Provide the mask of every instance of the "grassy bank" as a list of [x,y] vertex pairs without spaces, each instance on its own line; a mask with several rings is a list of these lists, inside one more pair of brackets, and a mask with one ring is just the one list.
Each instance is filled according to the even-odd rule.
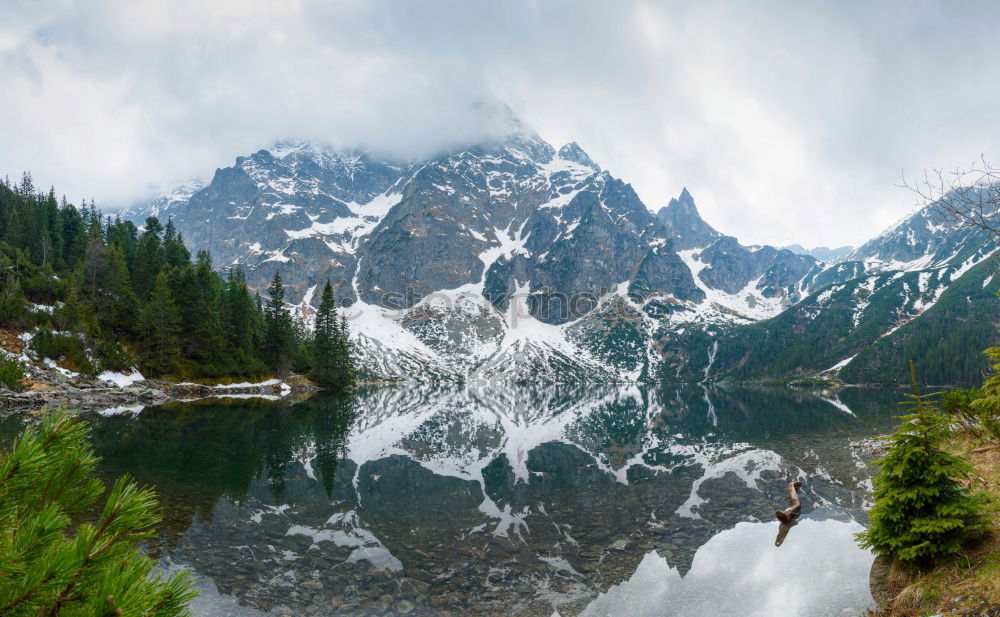
[[990,530],[966,549],[957,559],[926,572],[914,571],[897,561],[890,566],[886,582],[889,592],[896,598],[873,614],[877,617],[922,617],[931,615],[1000,616],[1000,447],[967,433],[954,435],[947,445],[947,449],[963,456],[974,465],[973,490],[987,495],[989,499],[988,511],[991,522]]

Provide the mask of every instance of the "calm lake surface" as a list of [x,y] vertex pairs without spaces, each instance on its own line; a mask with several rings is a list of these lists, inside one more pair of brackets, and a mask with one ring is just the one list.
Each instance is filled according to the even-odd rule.
[[[195,604],[195,615],[360,615],[732,617],[857,615],[872,604],[867,579],[873,556],[857,548],[852,536],[865,525],[871,478],[866,457],[850,443],[889,430],[899,392],[849,389],[823,396],[784,389],[565,385],[542,387],[397,386],[364,388],[355,395],[320,395],[299,403],[247,400],[214,400],[146,408],[136,415],[92,416],[92,439],[108,478],[126,473],[158,490],[167,513],[158,545],[151,547],[166,569],[193,569],[203,594]],[[772,511],[786,507],[786,483],[803,478],[803,516],[777,547],[779,528]]]

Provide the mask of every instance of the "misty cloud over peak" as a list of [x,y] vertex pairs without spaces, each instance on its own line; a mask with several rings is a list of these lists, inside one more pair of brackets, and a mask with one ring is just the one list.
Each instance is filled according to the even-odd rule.
[[1000,102],[1000,86],[980,61],[1000,51],[990,25],[1000,6],[984,4],[957,12],[949,3],[686,3],[569,1],[488,3],[444,2],[430,6],[381,0],[328,3],[305,0],[128,3],[117,1],[43,3],[7,1],[0,27],[0,75],[8,95],[0,99],[0,112],[9,120],[0,138],[0,173],[15,175],[25,168],[73,200],[92,196],[104,207],[121,206],[160,193],[283,139],[307,140],[340,149],[360,148],[384,157],[411,160],[503,136],[517,117],[554,145],[578,140],[595,163],[633,184],[646,204],[661,204],[685,186],[691,188],[705,217],[748,241],[818,245],[857,244],[913,210],[913,197],[896,187],[903,169],[912,174],[931,166],[951,168],[991,151],[1000,136],[992,115]]

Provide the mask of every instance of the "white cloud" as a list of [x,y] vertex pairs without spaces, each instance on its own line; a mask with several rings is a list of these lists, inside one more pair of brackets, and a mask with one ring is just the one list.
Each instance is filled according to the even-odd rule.
[[913,208],[913,196],[895,187],[901,171],[962,164],[990,151],[1000,134],[994,119],[1000,88],[990,61],[1000,44],[990,30],[995,4],[962,4],[962,13],[945,3],[692,2],[687,5],[632,2],[514,0],[506,3],[360,1],[70,2],[58,4],[7,0],[0,26],[0,115],[7,120],[0,136],[0,174],[30,169],[41,184],[53,183],[73,199],[92,196],[107,206],[122,205],[195,176],[204,176],[277,138],[304,137],[412,156],[483,136],[488,130],[472,103],[504,100],[553,143],[576,139],[604,166],[634,185],[653,210],[687,185],[711,224],[748,242],[859,243]]
[[[698,549],[689,572],[683,577],[654,551],[646,555],[629,579],[607,590],[582,612],[582,617],[600,617],[617,614],[647,617],[663,615],[666,606],[674,617],[715,617],[735,615],[758,616],[783,615],[790,616],[860,614],[872,604],[867,575],[874,556],[856,545],[854,534],[863,529],[860,525],[832,520],[802,520],[789,534],[781,548],[773,545],[778,528],[778,523],[741,523],[714,536]],[[809,576],[789,575],[802,568],[802,564],[809,564]]]

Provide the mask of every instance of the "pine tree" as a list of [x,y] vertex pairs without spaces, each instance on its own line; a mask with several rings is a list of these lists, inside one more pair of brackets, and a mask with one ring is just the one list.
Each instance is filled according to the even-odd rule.
[[155,281],[148,300],[140,316],[139,325],[140,351],[143,368],[151,374],[168,374],[176,371],[179,354],[178,337],[180,320],[164,273],[160,273]]
[[236,353],[238,363],[247,364],[254,355],[257,325],[256,308],[248,287],[244,273],[238,268],[230,271],[224,286],[222,316],[224,329],[228,336],[228,342],[230,346]]
[[105,267],[105,253],[100,234],[96,235],[90,234],[85,253],[83,264],[83,277],[84,293],[86,301],[93,307],[96,303],[100,275]]
[[266,364],[273,370],[279,373],[287,372],[290,365],[290,357],[293,340],[293,326],[290,312],[284,303],[285,294],[280,272],[276,273],[268,289],[269,299],[264,310],[264,319],[262,339],[262,356]]
[[292,331],[290,351],[290,369],[295,372],[300,373],[310,373],[314,367],[315,355],[313,345],[314,342],[312,334],[303,320],[297,316],[292,316]]
[[962,458],[944,451],[941,444],[948,434],[948,423],[931,400],[934,394],[920,394],[911,361],[911,375],[914,391],[904,403],[912,413],[901,417],[901,424],[890,438],[889,448],[885,456],[877,462],[881,466],[874,482],[875,505],[870,512],[871,526],[857,536],[861,546],[910,562],[926,565],[955,555],[960,551],[965,541],[985,528],[981,500],[970,495],[960,481],[972,471],[971,465]]
[[254,299],[255,335],[254,342],[255,354],[259,357],[263,358],[265,320],[265,318],[261,297],[259,292],[254,292]]
[[37,263],[42,266],[48,266],[59,261],[58,249],[60,244],[60,220],[57,201],[55,195],[54,188],[51,188],[45,199],[39,206],[39,214],[38,219],[39,227],[34,250],[37,257]]
[[[250,289],[242,271],[230,272],[228,279],[213,270],[209,254],[200,252],[195,265],[172,219],[163,226],[155,216],[147,219],[141,236],[134,223],[102,215],[91,199],[78,206],[56,199],[54,190],[38,194],[28,174],[18,183],[0,182],[0,265],[6,264],[0,311],[0,323],[17,327],[46,326],[83,335],[83,344],[103,366],[127,366],[136,362],[151,374],[173,374],[179,376],[257,375],[266,371],[312,371],[316,358],[313,334],[284,306],[285,291],[279,274],[272,283],[266,308]],[[351,383],[353,367],[343,323],[330,330],[330,365],[338,383]],[[27,310],[31,303],[57,305],[49,315]],[[135,358],[128,357],[127,350],[135,350]],[[329,321],[336,324],[336,310]]]
[[61,238],[61,253],[63,269],[70,270],[82,258],[86,242],[82,217],[76,207],[66,202],[64,198],[60,208]]
[[188,576],[183,573],[166,579],[153,575],[155,562],[141,552],[140,543],[155,537],[154,527],[161,519],[152,490],[139,487],[126,477],[115,482],[96,521],[73,524],[71,517],[78,517],[98,501],[104,489],[94,472],[98,461],[87,442],[88,426],[59,410],[47,414],[39,426],[28,426],[8,451],[0,454],[0,614],[9,617],[100,615],[148,615],[152,617],[189,616],[186,604],[195,594]]
[[4,237],[2,239],[7,243],[14,247],[24,249],[28,249],[30,245],[32,237],[31,220],[27,207],[15,201],[11,210]]
[[356,384],[356,375],[352,346],[349,339],[346,320],[343,316],[338,317],[332,286],[328,280],[324,286],[317,314],[314,335],[315,365],[310,377],[322,387],[334,389],[346,389]]
[[36,191],[31,174],[26,171],[22,172],[22,176],[20,184],[18,188],[18,193],[23,197],[33,197]]
[[336,319],[336,307],[332,287],[328,279],[322,292],[314,326],[314,342],[315,364],[310,377],[321,386],[328,387],[336,387],[340,381],[337,353],[336,340],[338,333],[338,325]]
[[189,263],[190,259],[190,253],[184,244],[183,239],[176,229],[172,221],[172,218],[168,218],[167,224],[164,230],[164,235],[163,242],[165,262],[169,265],[179,267]]
[[354,347],[350,340],[349,330],[346,316],[341,313],[339,318],[338,335],[338,353],[340,360],[341,388],[353,387],[356,383],[357,379],[357,373],[354,355]]
[[140,299],[145,299],[152,289],[158,275],[161,271],[165,262],[163,247],[159,235],[162,229],[156,217],[148,217],[146,223],[146,229],[140,237],[137,246],[132,275],[137,295]]
[[130,331],[134,324],[138,308],[127,267],[124,251],[118,244],[112,244],[105,249],[104,264],[99,277],[98,285],[99,291],[95,308],[99,322],[111,332],[122,334]]
[[221,291],[221,282],[218,276],[211,268],[211,262],[208,252],[199,252],[199,262],[195,267],[188,262],[182,267],[171,267],[168,274],[172,295],[177,306],[182,307],[179,338],[182,356],[198,363],[201,373],[207,375],[219,374],[225,361],[224,338],[219,310],[219,298]]
[[108,245],[116,244],[121,248],[125,258],[125,262],[130,272],[132,271],[133,264],[138,241],[138,231],[134,224],[130,221],[124,221],[116,217],[108,226],[106,233]]

